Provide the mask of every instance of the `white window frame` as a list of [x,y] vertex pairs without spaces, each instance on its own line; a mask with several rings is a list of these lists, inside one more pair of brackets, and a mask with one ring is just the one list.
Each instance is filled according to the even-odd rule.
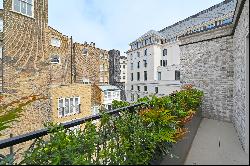
[[3,9],[3,0],[0,0],[0,9]]
[[[61,63],[61,59],[59,55],[53,55],[50,59],[50,63],[53,64],[60,64]],[[59,61],[60,62],[53,62],[52,60],[53,56],[57,56]]]
[[55,47],[61,47],[61,40],[59,38],[53,37],[51,39],[51,45]]
[[89,50],[87,48],[83,48],[82,51],[83,56],[88,56]]
[[3,22],[3,17],[0,17],[0,32],[3,32],[3,25],[4,27]]
[[[80,97],[71,97],[69,98],[59,98],[58,101],[58,117],[61,118],[77,114],[81,113],[80,112]],[[69,111],[66,115],[65,111],[66,107],[66,102],[64,101],[68,100],[69,102]],[[63,103],[62,107],[60,107],[60,101],[63,101]],[[73,105],[71,105],[71,99],[73,99]],[[78,99],[78,105],[76,102]],[[76,109],[78,108],[79,110]],[[63,111],[62,109],[63,107]]]
[[[20,11],[16,11],[14,8],[14,1],[16,0],[12,0],[12,11],[23,15],[25,16],[34,18],[34,0],[30,0],[32,1],[31,5],[32,5],[31,11],[32,9],[31,13],[33,14],[29,15],[27,13],[27,4],[31,4],[27,2],[29,0],[17,0],[20,1]],[[21,2],[27,3],[26,4],[26,13],[22,13],[22,9]]]
[[100,113],[100,107],[98,106],[93,106],[92,109],[92,115],[96,115]]

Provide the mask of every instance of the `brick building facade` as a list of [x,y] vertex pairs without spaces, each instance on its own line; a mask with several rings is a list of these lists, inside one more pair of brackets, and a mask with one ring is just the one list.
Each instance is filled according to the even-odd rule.
[[[124,71],[127,71],[127,58],[123,56],[120,55],[120,51],[116,50],[111,50],[108,52],[109,56],[109,67],[110,65],[109,72],[109,79],[110,85],[117,86],[121,91],[121,100],[126,101],[125,87],[125,83],[127,72]],[[122,77],[125,76],[125,78]],[[125,67],[124,69],[122,68]]]
[[[62,101],[65,108],[60,114],[67,115],[66,120],[81,118],[92,115],[91,110],[92,105],[102,103],[101,91],[96,85],[100,84],[100,68],[100,64],[107,64],[108,58],[108,52],[104,50],[95,47],[93,43],[89,44],[82,44],[73,42],[72,38],[67,36],[48,26],[48,0],[31,0],[27,1],[13,0],[3,0],[3,9],[0,9],[0,17],[3,21],[3,33],[0,29],[0,46],[3,51],[0,58],[1,62],[0,69],[0,82],[1,94],[6,96],[4,102],[8,103],[12,101],[17,100],[25,96],[38,95],[46,97],[47,100],[37,101],[26,107],[19,122],[13,124],[12,128],[4,131],[5,139],[11,133],[15,136],[23,134],[43,128],[45,123],[50,122],[63,122],[59,115],[60,109],[60,102]],[[75,110],[77,104],[81,104],[81,112],[76,112],[76,115],[70,114],[71,109]],[[106,84],[109,79],[107,73],[104,73]],[[107,59],[101,59],[100,57],[103,53]],[[22,8],[21,3],[27,7]],[[97,94],[95,97],[93,94]]]
[[[218,25],[209,30],[187,34],[179,38],[182,44],[180,45],[181,51],[181,65],[182,71],[181,80],[185,83],[191,83],[205,92],[205,98],[202,108],[204,117],[215,119],[221,121],[227,121],[233,123],[237,132],[243,148],[249,154],[249,0],[238,0],[233,17],[233,22],[226,24],[223,27]],[[211,20],[214,22],[217,20]]]

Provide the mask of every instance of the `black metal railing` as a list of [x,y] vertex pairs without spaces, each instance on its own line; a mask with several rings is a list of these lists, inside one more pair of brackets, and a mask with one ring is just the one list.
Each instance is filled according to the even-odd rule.
[[[2,149],[14,146],[15,145],[29,141],[44,136],[48,135],[49,130],[50,129],[47,128],[43,129],[29,133],[22,135],[18,136],[3,140],[0,141],[0,149]],[[101,114],[96,114],[98,115],[91,116],[84,118],[76,120],[62,124],[63,127],[65,128],[69,128],[77,126],[91,121],[100,119],[101,118]],[[123,111],[128,110],[131,112],[134,112],[138,107],[145,106],[148,104],[146,103],[140,103],[131,106],[120,108],[113,110],[107,112],[108,115],[119,115],[119,113]]]

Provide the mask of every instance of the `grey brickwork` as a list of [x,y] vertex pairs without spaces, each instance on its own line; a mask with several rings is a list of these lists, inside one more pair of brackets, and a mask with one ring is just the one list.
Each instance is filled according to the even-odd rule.
[[[209,118],[221,120],[226,121],[231,121],[232,117],[233,105],[233,65],[233,61],[232,48],[233,42],[232,37],[225,37],[192,44],[193,39],[191,35],[189,38],[190,44],[186,45],[180,46],[181,50],[181,81],[184,83],[191,83],[197,87],[204,91],[205,95],[203,106],[203,116]],[[209,33],[212,37],[213,31]],[[223,29],[220,33],[224,33]]]
[[121,80],[121,70],[120,61],[121,57],[120,55],[120,51],[116,50],[110,50],[109,53],[109,72],[110,78],[109,76],[110,84],[118,87],[121,91],[121,100],[126,101],[125,87],[125,83],[124,82],[120,82]]
[[182,71],[181,80],[185,83],[191,83],[205,92],[205,97],[203,105],[203,116],[208,118],[217,119],[221,121],[228,121],[233,122],[243,147],[248,153],[249,149],[249,115],[247,107],[248,103],[246,99],[247,93],[249,93],[246,86],[250,87],[247,83],[247,66],[249,66],[249,62],[247,62],[247,55],[247,47],[246,42],[249,37],[249,0],[238,0],[238,2],[234,18],[234,24],[213,30],[180,38],[182,45],[180,46],[181,50],[181,63]]
[[115,83],[120,82],[120,77],[121,73],[120,66],[120,51],[116,50],[110,50],[109,53],[109,70],[110,76],[109,81],[112,86]]
[[249,62],[246,61],[247,52],[246,45],[246,38],[249,33],[249,0],[247,0],[245,4],[234,35],[234,61],[235,59],[234,64],[235,68],[234,69],[235,73],[234,78],[234,105],[233,122],[238,133],[240,140],[241,141],[244,148],[246,148],[246,131],[247,133],[246,124],[246,110],[246,95],[247,97],[246,91],[246,68],[247,62],[249,66]]

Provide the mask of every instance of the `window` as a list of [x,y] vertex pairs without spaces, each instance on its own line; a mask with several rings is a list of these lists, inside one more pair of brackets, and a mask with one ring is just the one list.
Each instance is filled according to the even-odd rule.
[[180,80],[180,71],[175,71],[175,80]]
[[131,94],[131,101],[134,101],[135,99],[135,98],[134,94]]
[[140,72],[137,72],[137,81],[140,81]]
[[144,80],[147,81],[147,71],[144,71]]
[[60,62],[60,57],[57,55],[53,55],[51,58],[51,64],[59,64]]
[[131,73],[131,81],[135,80],[134,79],[133,73]]
[[104,65],[100,65],[100,71],[104,71]]
[[145,48],[144,55],[147,56],[148,52],[147,48],[146,50]]
[[3,19],[4,18],[0,17],[0,32],[3,32]]
[[138,93],[137,95],[137,99],[140,99],[140,95]]
[[166,67],[167,65],[167,60],[161,60],[160,63],[161,66]]
[[131,89],[132,90],[134,90],[134,86],[132,84]]
[[123,79],[126,79],[126,76],[123,76]]
[[55,38],[51,38],[51,45],[56,47],[60,47],[61,45],[61,41],[59,39]]
[[92,109],[92,115],[96,115],[100,113],[99,111],[99,107],[98,106],[94,106]]
[[147,68],[147,60],[144,60],[144,67]]
[[2,59],[3,49],[2,45],[1,47],[0,45],[0,59]]
[[140,92],[140,86],[137,86],[138,92]]
[[80,98],[78,97],[72,97],[70,98],[59,98],[58,101],[58,115],[59,117],[63,117],[75,114],[79,114],[80,112]]
[[108,92],[108,99],[111,99],[112,97],[112,96],[111,92]]
[[123,69],[125,69],[125,67],[127,66],[123,65]]
[[3,0],[0,0],[0,9],[3,9]]
[[23,14],[28,16],[33,17],[33,0],[13,0],[13,11]]
[[158,94],[159,92],[159,88],[157,87],[155,87],[155,93]]
[[139,70],[140,66],[140,62],[139,60],[137,67]]
[[158,72],[158,80],[161,80],[161,72]]
[[147,86],[144,86],[144,90],[146,93],[147,89]]
[[131,70],[133,70],[133,63],[131,63]]
[[100,80],[101,83],[104,82],[104,79],[101,75]]
[[167,56],[168,51],[169,50],[165,49],[163,51],[163,56]]
[[84,48],[82,51],[83,55],[86,56],[88,55],[88,49]]

